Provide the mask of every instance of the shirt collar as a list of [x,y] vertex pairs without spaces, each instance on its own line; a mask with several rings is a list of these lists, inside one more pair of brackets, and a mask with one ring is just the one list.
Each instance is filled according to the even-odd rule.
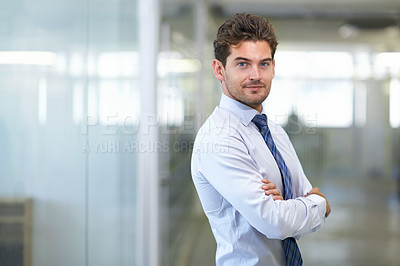
[[[236,116],[243,125],[248,126],[256,114],[260,113],[256,110],[236,100],[229,97],[223,93],[220,102],[220,107],[226,109],[231,112],[234,116]],[[264,108],[261,113],[262,115],[264,112]]]

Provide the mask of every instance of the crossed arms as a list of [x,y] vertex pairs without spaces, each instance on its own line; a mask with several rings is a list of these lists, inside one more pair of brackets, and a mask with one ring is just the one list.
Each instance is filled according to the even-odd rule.
[[[267,179],[262,179],[262,183],[264,183],[265,184],[260,187],[264,190],[265,195],[268,195],[266,196],[272,195],[274,201],[275,200],[284,200],[279,189],[277,189],[275,184]],[[325,198],[326,202],[326,210],[325,217],[328,217],[331,211],[330,205],[324,194],[320,192],[318,187],[315,187],[310,190],[306,196],[308,196],[312,194],[315,194]]]

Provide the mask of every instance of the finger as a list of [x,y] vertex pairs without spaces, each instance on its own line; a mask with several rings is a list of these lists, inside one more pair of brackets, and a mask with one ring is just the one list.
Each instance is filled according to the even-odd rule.
[[331,209],[329,203],[327,203],[327,207],[325,217],[328,217],[330,214],[331,213]]
[[330,210],[329,212],[327,211],[325,215],[326,219],[330,214]]
[[265,191],[265,195],[268,195],[266,196],[271,195],[280,195],[278,194],[277,194],[275,190],[274,189],[270,189]]
[[318,195],[326,199],[325,195],[323,193],[315,191],[313,192],[314,191],[310,191],[306,196],[312,195],[313,194]]
[[265,194],[268,195],[280,196],[281,194],[279,190],[277,189],[272,189],[265,191]]
[[311,192],[307,195],[313,195],[311,194],[322,196],[320,197],[324,197],[322,193],[318,192]]
[[268,183],[270,184],[264,185],[261,187],[264,191],[265,190],[275,189],[277,187],[272,183]]
[[282,196],[273,196],[273,200],[284,200]]
[[276,188],[276,187],[275,183],[272,183],[272,182],[268,184],[271,188]]
[[319,188],[317,187],[315,187],[311,189],[308,193],[308,195],[311,194],[319,193]]
[[267,179],[263,179],[260,181],[266,184],[270,183],[272,182]]

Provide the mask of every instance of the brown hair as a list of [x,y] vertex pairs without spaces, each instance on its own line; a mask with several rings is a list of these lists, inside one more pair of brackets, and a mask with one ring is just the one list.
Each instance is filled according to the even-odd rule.
[[226,64],[226,60],[230,53],[230,47],[233,45],[237,45],[244,41],[265,41],[270,45],[272,58],[274,58],[274,56],[278,43],[273,27],[268,20],[259,16],[243,13],[239,13],[227,20],[219,27],[216,39],[213,44],[214,46],[214,52],[215,58],[222,62],[224,68]]

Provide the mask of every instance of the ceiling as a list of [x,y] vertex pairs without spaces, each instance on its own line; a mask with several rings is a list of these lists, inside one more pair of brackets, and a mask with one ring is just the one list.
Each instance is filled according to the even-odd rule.
[[[281,44],[303,45],[302,49],[312,45],[312,49],[317,49],[321,45],[325,50],[328,45],[332,49],[340,49],[349,45],[363,46],[376,51],[400,51],[400,0],[338,0],[332,1],[322,0],[210,0],[205,1],[215,22],[210,27],[213,36],[217,27],[227,18],[236,13],[245,12],[260,15],[269,19],[275,27]],[[175,10],[171,15],[176,17],[179,12],[179,6],[182,13],[186,13],[188,8],[200,0],[160,0],[163,6],[165,16],[168,10]]]
[[334,1],[320,0],[304,0],[300,1],[296,0],[250,0],[246,1],[230,0],[212,0],[206,2],[221,9],[223,13],[230,14],[238,12],[247,12],[273,16],[286,17],[293,17],[311,16],[328,18],[341,17],[366,17],[390,17],[399,18],[400,12],[400,0],[338,0]]
[[362,16],[368,15],[379,16],[387,16],[399,18],[400,12],[400,0],[336,0],[334,1],[322,0],[238,0],[161,0],[159,1],[164,4],[191,4],[197,2],[203,2],[212,7],[227,15],[231,15],[238,12],[243,12],[254,13],[262,15],[279,16],[284,17],[291,16],[321,16],[325,17]]

